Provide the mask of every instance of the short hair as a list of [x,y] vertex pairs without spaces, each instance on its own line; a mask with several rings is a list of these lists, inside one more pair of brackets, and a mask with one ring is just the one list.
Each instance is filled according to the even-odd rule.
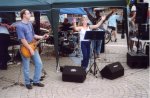
[[68,18],[66,18],[63,20],[68,22],[69,21]]
[[22,9],[20,13],[21,20],[22,18],[23,20],[23,15],[24,15],[26,11],[29,11],[26,9]]

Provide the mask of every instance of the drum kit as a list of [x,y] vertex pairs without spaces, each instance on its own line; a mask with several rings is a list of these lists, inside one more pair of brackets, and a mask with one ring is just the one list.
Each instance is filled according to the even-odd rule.
[[72,34],[72,30],[68,30],[70,31],[60,31],[59,34],[59,48],[60,46],[59,51],[60,55],[65,56],[67,56],[72,53],[76,53],[77,56],[77,52],[79,44],[79,34],[77,32],[73,33]]

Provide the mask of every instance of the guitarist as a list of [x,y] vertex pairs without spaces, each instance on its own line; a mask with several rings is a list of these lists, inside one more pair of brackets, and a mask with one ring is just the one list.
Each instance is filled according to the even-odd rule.
[[[21,44],[25,46],[29,51],[32,56],[31,57],[31,58],[33,61],[35,65],[35,68],[33,80],[33,85],[36,86],[40,87],[44,87],[44,84],[40,83],[40,79],[42,70],[42,62],[39,54],[37,50],[34,51],[29,44],[31,42],[35,39],[44,39],[42,38],[46,39],[50,36],[46,34],[42,36],[36,35],[34,32],[32,24],[30,21],[31,15],[30,11],[26,9],[22,9],[20,13],[21,21],[16,24],[16,29],[19,41],[21,42]],[[32,89],[32,84],[30,82],[30,76],[29,72],[30,68],[29,69],[30,62],[30,58],[25,57],[21,54],[23,69],[24,78],[25,82],[25,85],[27,89]]]

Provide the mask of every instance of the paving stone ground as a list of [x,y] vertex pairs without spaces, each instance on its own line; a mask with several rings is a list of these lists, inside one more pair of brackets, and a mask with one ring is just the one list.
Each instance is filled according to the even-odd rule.
[[[121,63],[125,70],[124,72],[125,72],[124,76],[118,78],[113,80],[106,79],[102,79],[99,73],[97,78],[92,75],[94,74],[88,73],[88,74],[84,83],[64,82],[62,80],[62,73],[57,71],[56,70],[56,60],[54,56],[47,54],[49,53],[47,49],[53,49],[49,47],[46,48],[46,49],[42,55],[41,55],[44,67],[45,71],[46,69],[47,74],[46,78],[41,82],[45,84],[45,87],[39,88],[41,87],[35,87],[34,86],[32,90],[27,90],[24,86],[16,85],[12,85],[16,82],[24,83],[23,82],[23,77],[22,72],[21,65],[14,64],[9,66],[8,70],[4,71],[0,70],[0,98],[150,98],[150,87],[149,89],[150,84],[149,79],[150,79],[149,68],[145,69],[132,69],[127,66],[126,61],[126,54],[128,50],[127,49],[126,39],[120,39],[120,35],[118,33],[118,40],[115,44],[115,42],[108,42],[110,43],[106,45],[106,49],[104,53],[101,54],[101,58],[100,60],[96,60],[98,66],[100,70],[104,68],[106,64],[110,64],[117,61],[121,62]],[[80,62],[81,58],[75,57],[60,57],[59,63],[61,66],[65,65],[69,65],[80,66]],[[30,68],[31,76],[32,77],[33,76],[34,68],[34,67],[31,63],[31,70]],[[91,60],[91,64],[92,62],[94,60]]]

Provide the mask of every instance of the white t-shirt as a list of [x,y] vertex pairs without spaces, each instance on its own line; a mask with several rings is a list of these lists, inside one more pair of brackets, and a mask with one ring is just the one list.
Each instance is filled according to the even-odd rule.
[[90,40],[86,40],[84,39],[86,31],[90,31],[89,26],[87,30],[86,30],[82,28],[80,32],[79,31],[80,37],[80,41],[88,41]]

